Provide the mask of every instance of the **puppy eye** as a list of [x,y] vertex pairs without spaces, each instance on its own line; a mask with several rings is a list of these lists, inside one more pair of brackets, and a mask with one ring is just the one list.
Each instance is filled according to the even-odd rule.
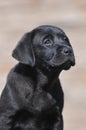
[[47,45],[48,46],[52,45],[53,43],[54,42],[50,39],[44,39],[43,44]]
[[65,36],[64,35],[63,40],[64,40],[68,42],[69,42],[68,38]]

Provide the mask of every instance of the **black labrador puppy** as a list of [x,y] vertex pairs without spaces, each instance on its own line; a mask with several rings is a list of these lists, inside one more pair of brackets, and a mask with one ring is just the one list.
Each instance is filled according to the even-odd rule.
[[7,82],[0,99],[0,130],[63,130],[63,123],[62,112],[64,101],[64,97],[62,88],[59,79],[59,75],[62,70],[68,70],[70,67],[75,65],[75,60],[73,50],[68,38],[64,32],[59,28],[52,26],[47,25],[43,25],[43,26],[38,27],[30,32],[26,33],[20,41],[14,50],[12,56],[20,62],[12,69],[8,75]]

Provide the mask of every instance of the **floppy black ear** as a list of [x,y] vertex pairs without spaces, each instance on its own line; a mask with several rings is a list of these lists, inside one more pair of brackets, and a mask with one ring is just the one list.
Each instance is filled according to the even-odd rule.
[[12,56],[21,63],[32,66],[36,65],[35,64],[35,58],[32,45],[31,40],[31,33],[26,33],[19,42],[15,49],[13,51]]

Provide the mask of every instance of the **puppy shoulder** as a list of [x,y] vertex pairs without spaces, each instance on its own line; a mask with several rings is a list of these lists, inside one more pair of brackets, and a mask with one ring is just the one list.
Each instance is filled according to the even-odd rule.
[[25,76],[21,74],[16,72],[17,65],[13,67],[8,74],[7,79],[7,83],[13,85],[23,85],[26,81],[27,83],[26,77]]
[[19,79],[20,78],[19,74],[15,72],[15,70],[16,66],[14,66],[10,71],[8,74],[7,78],[7,82],[11,82],[16,80],[18,78]]
[[[17,90],[21,89],[25,91],[32,91],[34,88],[34,83],[31,77],[20,73],[15,70],[19,68],[16,68],[19,66],[17,65],[13,68],[12,68],[8,75],[7,79],[7,83],[9,87],[14,88],[18,89]],[[18,67],[20,68],[20,66]],[[18,70],[20,71],[22,70]]]

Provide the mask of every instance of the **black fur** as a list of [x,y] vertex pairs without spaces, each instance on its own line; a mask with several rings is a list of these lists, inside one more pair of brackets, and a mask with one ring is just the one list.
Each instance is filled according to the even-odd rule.
[[7,82],[5,87],[1,95],[0,102],[0,130],[63,130],[63,122],[62,113],[64,102],[64,96],[62,88],[59,79],[59,75],[62,70],[67,70],[72,66],[74,66],[75,62],[75,60],[72,47],[70,44],[69,40],[64,32],[60,29],[56,27],[47,25],[45,25],[37,28],[28,33],[25,34],[16,47],[13,52],[12,56],[20,62],[12,69],[8,75]]

